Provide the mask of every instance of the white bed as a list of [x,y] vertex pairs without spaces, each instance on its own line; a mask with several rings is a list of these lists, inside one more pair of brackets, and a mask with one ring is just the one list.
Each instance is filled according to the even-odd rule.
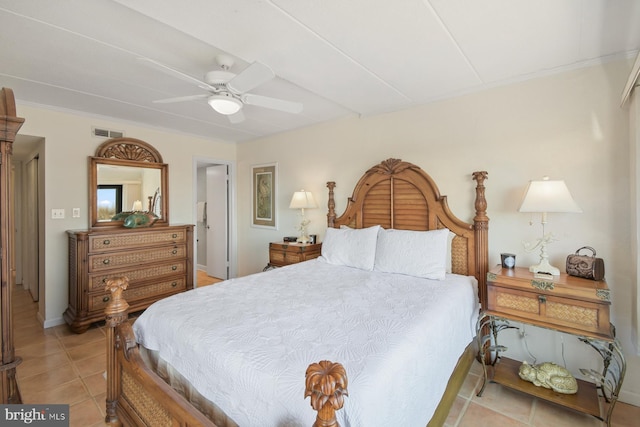
[[[269,272],[228,281],[170,297],[158,302],[145,311],[133,324],[137,341],[148,349],[155,350],[205,397],[214,402],[240,426],[311,426],[315,416],[304,397],[304,384],[301,380],[309,364],[319,359],[340,360],[348,373],[350,398],[346,398],[344,409],[339,412],[339,423],[344,426],[422,426],[432,415],[460,355],[475,334],[474,329],[478,311],[477,282],[474,277],[451,275],[441,281],[333,265],[320,258]],[[335,304],[317,305],[318,300],[332,300]],[[286,406],[277,405],[277,401],[287,402]]]
[[[485,171],[471,175],[477,183],[473,223],[454,217],[432,179],[416,165],[390,158],[367,170],[357,184],[341,217],[335,213],[334,182],[329,182],[328,227],[322,242],[322,258],[186,292],[157,302],[135,321],[135,332],[127,318],[127,303],[121,298],[128,281],[120,277],[106,282],[113,295],[107,309],[107,422],[111,425],[200,425],[224,427],[237,426],[309,426],[315,423],[335,426],[335,415],[341,426],[442,426],[476,354],[473,337],[480,302],[486,301],[487,243],[488,220],[484,192]],[[323,361],[335,361],[336,372],[323,369]],[[327,388],[313,381],[331,381]]]

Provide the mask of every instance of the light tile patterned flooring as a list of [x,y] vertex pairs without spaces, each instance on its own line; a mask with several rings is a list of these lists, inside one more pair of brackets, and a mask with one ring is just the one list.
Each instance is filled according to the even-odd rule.
[[[61,403],[70,405],[70,425],[80,427],[104,426],[106,386],[104,375],[106,363],[105,346],[106,346],[104,326],[96,325],[83,334],[74,334],[64,325],[44,330],[36,319],[37,306],[26,291],[19,286],[13,289],[14,327],[15,354],[24,360],[17,368],[17,377],[23,403]],[[467,377],[446,422],[446,427],[521,427],[525,426],[552,427],[598,427],[605,424],[596,419],[507,389],[495,384],[488,384],[482,397],[475,397],[475,391],[480,381],[481,366],[476,363]],[[614,412],[612,425],[616,427],[639,426],[640,408],[622,403],[618,403]],[[205,275],[197,279],[200,286],[212,283]]]

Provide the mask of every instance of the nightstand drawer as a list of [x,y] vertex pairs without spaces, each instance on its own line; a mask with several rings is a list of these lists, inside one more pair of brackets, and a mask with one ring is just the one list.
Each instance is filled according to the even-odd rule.
[[534,321],[541,326],[557,327],[562,326],[576,330],[589,332],[601,335],[609,335],[610,331],[609,310],[609,305],[605,304],[560,297],[542,293],[517,290],[506,288],[488,283],[488,309],[493,312],[500,312]]
[[276,265],[285,265],[293,263],[296,263],[301,261],[300,257],[300,253],[291,252],[287,253],[287,251],[277,250],[277,249],[270,252],[270,263]]
[[270,243],[269,250],[269,264],[273,266],[283,266],[298,263],[319,257],[321,253],[321,244],[280,243]]

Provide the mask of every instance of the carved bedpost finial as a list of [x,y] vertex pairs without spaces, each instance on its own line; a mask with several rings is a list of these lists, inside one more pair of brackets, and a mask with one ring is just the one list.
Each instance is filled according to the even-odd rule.
[[114,315],[125,312],[129,306],[127,302],[122,297],[123,291],[127,289],[129,282],[128,277],[123,276],[121,277],[114,277],[106,280],[106,285],[105,290],[111,293],[110,301],[105,310],[106,315]]
[[327,213],[328,223],[328,227],[334,227],[334,223],[336,218],[335,207],[334,190],[336,183],[332,181],[326,183],[327,188],[329,188],[328,209],[328,215]]
[[348,382],[345,369],[341,364],[325,360],[310,365],[307,369],[306,374],[306,381],[305,398],[310,396],[311,404],[312,408],[318,412],[316,420],[312,427],[339,427],[335,415],[335,411],[343,407],[344,401],[344,395],[348,396],[347,385]]
[[477,181],[476,192],[476,198],[475,202],[476,216],[473,220],[488,221],[488,218],[486,214],[487,206],[485,195],[485,191],[484,182],[488,177],[488,173],[485,171],[478,171],[473,173],[473,179]]

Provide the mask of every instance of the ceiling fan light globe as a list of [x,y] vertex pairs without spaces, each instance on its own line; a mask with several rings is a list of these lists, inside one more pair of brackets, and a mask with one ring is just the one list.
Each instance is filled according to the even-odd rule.
[[217,112],[224,115],[231,115],[237,113],[242,107],[242,103],[230,95],[218,94],[217,95],[213,95],[208,98],[208,102],[211,107]]

